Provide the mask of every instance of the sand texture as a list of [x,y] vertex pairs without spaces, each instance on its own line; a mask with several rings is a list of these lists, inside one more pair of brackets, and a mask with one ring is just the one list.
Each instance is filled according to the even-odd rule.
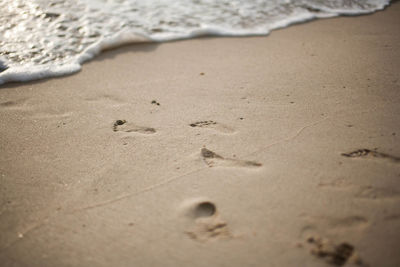
[[81,73],[65,77],[22,84],[5,84],[0,90],[0,266],[83,266],[172,266],[291,266],[355,266],[400,267],[400,3],[395,3],[384,11],[365,16],[333,18],[311,22],[276,31],[266,37],[230,38],[205,38],[160,44],[139,44],[108,51],[83,66]]

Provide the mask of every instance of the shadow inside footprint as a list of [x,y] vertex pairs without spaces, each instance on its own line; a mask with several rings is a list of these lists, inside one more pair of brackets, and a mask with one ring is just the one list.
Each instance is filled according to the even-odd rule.
[[194,216],[197,218],[204,217],[208,217],[213,216],[216,212],[216,207],[212,202],[206,201],[204,202],[202,202],[197,205],[194,210]]
[[358,265],[362,265],[362,261],[354,253],[354,248],[351,244],[344,242],[338,245],[334,244],[328,240],[317,237],[309,237],[306,241],[314,247],[311,250],[311,254],[312,254],[319,258],[324,259],[330,264],[338,266],[342,266],[347,263],[352,256],[354,256],[353,262]]
[[113,125],[113,131],[115,132],[119,131],[126,132],[131,133],[129,132],[134,132],[142,134],[152,134],[156,133],[156,130],[154,128],[148,127],[138,126],[131,123],[129,123],[125,120],[116,120]]
[[346,153],[342,153],[341,155],[345,157],[354,158],[365,158],[367,157],[380,158],[392,161],[393,162],[400,163],[400,157],[395,156],[384,153],[379,152],[375,150],[365,149],[359,149],[354,151]]
[[232,128],[222,124],[216,122],[211,120],[207,120],[209,121],[200,121],[193,123],[192,123],[188,125],[192,127],[207,128],[212,129],[218,131],[222,133],[227,133],[225,134],[233,133],[234,131]]
[[238,160],[240,159],[225,158],[206,148],[202,148],[201,151],[201,156],[204,162],[210,167],[218,166],[235,167],[245,167],[249,168],[260,167],[262,166],[262,164],[254,161]]

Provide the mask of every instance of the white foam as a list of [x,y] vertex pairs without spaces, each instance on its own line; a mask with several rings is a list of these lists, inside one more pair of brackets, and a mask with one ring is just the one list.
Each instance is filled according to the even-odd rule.
[[369,13],[382,9],[389,4],[389,0],[221,0],[57,0],[0,0],[0,84],[15,81],[27,81],[69,74],[79,71],[82,63],[93,58],[103,50],[129,43],[148,41],[161,42],[207,35],[238,36],[255,35],[266,35],[272,30],[316,18]]

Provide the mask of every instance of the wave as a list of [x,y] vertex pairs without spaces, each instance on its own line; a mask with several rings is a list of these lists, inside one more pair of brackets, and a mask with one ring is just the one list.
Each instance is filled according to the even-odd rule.
[[83,62],[91,59],[105,49],[136,42],[162,42],[208,35],[219,36],[236,36],[267,35],[271,30],[314,19],[344,15],[354,15],[370,13],[382,9],[389,4],[390,0],[191,0],[29,0],[0,1],[0,84],[16,81],[27,81],[69,74],[79,71]]

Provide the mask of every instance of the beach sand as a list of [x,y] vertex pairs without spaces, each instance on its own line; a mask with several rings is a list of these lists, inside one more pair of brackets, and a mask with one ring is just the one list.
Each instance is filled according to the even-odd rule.
[[341,266],[400,266],[400,34],[400,3],[395,3],[384,11],[370,15],[319,20],[275,31],[265,37],[227,38],[204,38],[159,44],[138,44],[107,51],[84,65],[80,73],[66,77],[19,84],[7,84],[0,87],[0,266]]

